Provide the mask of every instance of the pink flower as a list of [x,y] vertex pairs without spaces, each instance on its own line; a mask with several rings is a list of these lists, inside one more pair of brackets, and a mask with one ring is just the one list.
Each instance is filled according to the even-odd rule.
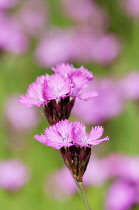
[[87,23],[91,24],[92,27],[94,31],[102,30],[103,29],[104,31],[104,27],[106,27],[109,21],[108,20],[108,16],[103,8],[96,4],[96,2],[89,0],[75,0],[77,1],[71,0],[65,0],[67,1],[62,0],[62,3],[63,9],[66,15],[67,15],[74,20],[79,22],[83,24],[87,24]]
[[56,30],[58,29],[50,31],[50,33],[45,35],[43,39],[42,37],[36,51],[35,55],[37,63],[41,66],[48,68],[59,63],[64,62],[69,62],[70,59],[73,53],[73,43],[72,36],[71,32],[64,30]]
[[86,69],[82,66],[79,68],[78,69],[73,67],[72,65],[66,64],[60,64],[53,68],[52,69],[53,71],[65,76],[66,77],[70,76],[69,77],[71,81],[71,91],[69,95],[72,97],[77,97],[83,100],[88,100],[92,98],[97,96],[98,95],[96,91],[91,91],[88,93],[87,94],[86,87],[90,81],[94,79],[94,78],[93,74]]
[[85,131],[86,128],[81,123],[77,122],[72,123],[67,120],[63,120],[65,121],[60,121],[54,125],[49,127],[50,128],[46,128],[45,133],[44,135],[35,135],[34,138],[47,146],[48,146],[52,147],[56,149],[60,149],[61,154],[66,165],[71,172],[73,176],[77,181],[78,182],[82,182],[82,179],[87,167],[90,158],[91,152],[91,146],[96,145],[104,141],[108,141],[109,139],[110,138],[106,137],[102,139],[96,140],[101,137],[103,133],[103,128],[98,126],[99,127],[92,128],[92,131],[88,135]]
[[124,0],[120,1],[120,3],[123,9],[126,13],[128,15],[133,18],[138,18],[139,16],[139,0]]
[[135,203],[136,205],[137,197],[138,197],[137,194],[136,188],[129,183],[123,180],[118,180],[109,188],[106,201],[106,210],[117,210],[130,209]]
[[11,95],[6,101],[5,103],[4,110],[6,117],[6,118],[14,130],[18,131],[19,132],[27,132],[34,127],[39,123],[39,115],[36,110],[35,107],[29,108],[26,107],[19,103],[18,102],[18,95]]
[[121,51],[122,47],[120,39],[115,35],[111,34],[105,34],[107,35],[98,36],[95,37],[91,51],[92,59],[96,62],[102,65],[107,65],[114,61],[115,60]]
[[139,98],[139,72],[137,71],[130,71],[121,81],[121,88],[123,92],[123,96],[125,99],[134,100],[138,100]]
[[29,170],[20,160],[16,159],[8,159],[10,160],[1,161],[0,164],[0,188],[5,189],[11,191],[17,191],[22,187],[29,181],[30,177],[30,172]]
[[68,147],[72,145],[73,145],[73,127],[72,123],[71,123],[67,120],[63,121],[61,121],[52,126],[51,126],[45,130],[45,134],[40,136],[39,135],[35,135],[34,138],[39,141],[43,143],[47,146],[49,146],[53,147],[57,149],[60,149],[62,147]]
[[[21,95],[21,99],[18,101],[29,107],[34,105],[39,107],[43,105],[48,103],[49,100],[55,99],[64,98],[68,95],[72,97],[78,97],[84,100],[87,100],[88,98],[88,92],[87,95],[87,99],[86,98],[84,93],[82,93],[83,90],[85,86],[86,85],[94,78],[91,72],[90,72],[86,69],[83,67],[78,68],[80,69],[76,69],[72,66],[68,64],[62,64],[55,67],[57,68],[51,68],[57,73],[51,76],[47,75],[38,77],[37,80],[30,85],[26,95]],[[90,94],[89,98],[91,98],[97,96],[97,93],[93,90]],[[63,72],[63,70],[65,66],[65,70]]]
[[15,6],[16,6],[16,5],[18,2],[18,0],[0,0],[0,10],[3,10],[11,8]]
[[40,36],[40,34],[45,30],[48,20],[47,13],[48,15],[48,6],[46,1],[40,0],[27,0],[29,1],[24,1],[20,7],[16,12],[14,16],[15,20],[14,18],[15,22],[16,22],[21,25],[24,31],[30,35],[37,36],[41,37]]
[[49,100],[63,98],[65,98],[70,92],[71,86],[69,78],[64,78],[59,74],[56,74],[52,75],[48,77],[47,76],[47,80],[44,87],[44,93],[48,101]]
[[[11,17],[9,18],[8,16],[2,15],[0,13],[0,47],[4,50],[8,52],[13,53],[18,55],[23,53],[27,50],[28,44],[28,40],[25,34],[22,30],[20,26],[16,24],[15,23]],[[12,40],[11,38],[12,36]]]
[[70,115],[71,110],[74,104],[75,98],[77,97],[83,100],[88,100],[98,95],[96,91],[92,90],[88,92],[87,92],[86,88],[91,80],[93,80],[93,74],[83,67],[83,66],[77,69],[72,66],[68,64],[60,64],[54,68],[52,68],[55,72],[56,73],[50,76],[46,74],[46,75],[38,77],[36,81],[31,84],[28,89],[26,95],[21,95],[19,101],[21,103],[27,106],[28,107],[35,106],[39,107],[44,106],[44,111],[48,121],[51,125],[61,120],[67,119]]
[[108,141],[109,139],[108,137],[102,138],[104,139],[98,139],[102,136],[103,132],[103,128],[99,126],[93,127],[90,133],[91,134],[87,134],[85,130],[86,130],[85,126],[78,122],[74,122],[74,123],[67,121],[69,120],[63,120],[65,121],[61,121],[52,126],[51,126],[45,130],[45,134],[40,136],[39,135],[35,135],[34,138],[39,141],[43,143],[47,146],[49,146],[59,149],[63,147],[69,147],[73,145],[77,145],[85,147],[90,147],[94,145],[96,145],[104,141]]

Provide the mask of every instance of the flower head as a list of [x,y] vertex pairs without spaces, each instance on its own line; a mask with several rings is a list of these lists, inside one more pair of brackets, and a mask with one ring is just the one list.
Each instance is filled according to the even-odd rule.
[[11,191],[17,191],[28,182],[28,181],[30,177],[30,172],[29,170],[20,160],[16,159],[8,159],[10,160],[1,161],[0,164],[0,188],[5,189]]
[[87,100],[91,99],[96,96],[97,96],[97,92],[93,90],[89,92],[86,91],[86,87],[90,81],[94,78],[93,74],[83,67],[83,66],[77,69],[72,66],[73,65],[65,64],[60,64],[54,68],[52,68],[55,72],[55,74],[49,75],[48,74],[38,77],[36,81],[31,84],[28,89],[26,95],[21,95],[19,102],[29,107],[34,106],[35,106],[39,107],[44,106],[44,112],[47,118],[48,122],[52,125],[56,123],[61,120],[67,119],[70,115],[71,110],[74,104],[75,98],[77,97],[83,100]]
[[111,209],[116,210],[130,209],[135,203],[136,205],[137,199],[137,192],[134,186],[133,186],[127,182],[123,180],[118,180],[111,186],[108,192],[108,194],[106,200],[106,209],[111,210]]
[[69,147],[73,145],[76,145],[86,147],[90,147],[94,145],[98,145],[100,143],[104,141],[108,141],[109,139],[108,137],[102,138],[104,139],[98,139],[102,136],[103,132],[103,128],[100,126],[93,127],[89,135],[86,132],[86,127],[82,124],[79,122],[70,122],[67,120],[63,120],[65,121],[61,121],[52,126],[51,126],[45,130],[45,134],[40,136],[39,135],[35,135],[35,139],[43,143],[48,146],[55,147],[53,148],[59,149],[63,147]]
[[66,165],[71,172],[74,177],[78,182],[82,182],[83,175],[85,172],[90,158],[91,152],[91,147],[92,145],[96,145],[104,141],[108,141],[109,139],[110,138],[106,137],[102,139],[96,140],[101,137],[103,133],[103,128],[98,126],[99,127],[92,128],[92,131],[88,135],[85,130],[86,130],[85,126],[78,122],[69,122],[68,120],[64,120],[59,122],[52,126],[51,126],[45,130],[45,134],[40,136],[35,134],[34,138],[48,146],[50,146],[60,150],[62,156]]

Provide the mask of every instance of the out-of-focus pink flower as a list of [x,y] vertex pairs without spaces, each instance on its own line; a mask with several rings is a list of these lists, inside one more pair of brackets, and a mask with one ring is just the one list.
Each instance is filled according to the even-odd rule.
[[123,180],[118,180],[114,184],[113,183],[109,189],[107,196],[106,203],[106,210],[118,210],[129,209],[135,204],[136,204],[138,196],[136,189],[136,188],[129,183]]
[[118,172],[117,170],[117,175],[118,175],[123,178],[123,179],[135,184],[139,186],[139,156],[124,156],[120,159],[122,160],[119,162]]
[[11,17],[7,17],[3,15],[1,15],[0,26],[0,48],[1,48],[6,51],[12,53],[17,54],[17,55],[25,52],[28,46],[28,40],[26,36],[20,27],[21,26],[16,25],[12,19],[9,18]]
[[92,57],[93,60],[98,63],[103,65],[107,65],[114,61],[117,57],[121,51],[122,47],[120,39],[115,35],[113,34],[107,34],[105,35],[99,36],[94,37],[94,39],[92,49],[90,53],[91,53]]
[[91,24],[91,26],[94,30],[95,31],[100,31],[104,30],[107,26],[109,22],[108,18],[109,19],[107,14],[105,10],[98,5],[93,1],[89,0],[75,0],[77,1],[71,0],[65,0],[67,1],[62,0],[62,5],[66,15],[67,15],[71,18],[76,21],[81,22],[86,24],[87,23]]
[[137,71],[130,71],[121,81],[121,88],[123,92],[123,96],[125,99],[134,100],[138,100],[139,98],[139,72]]
[[17,4],[19,0],[0,0],[0,10],[3,10],[11,8],[15,6],[17,5],[15,4]]
[[8,190],[14,192],[20,190],[20,188],[24,186],[29,180],[30,178],[30,171],[27,166],[24,165],[21,160],[15,159],[8,159],[10,160],[5,160],[0,162],[0,188]]
[[138,18],[139,16],[139,0],[124,0],[120,1],[120,3],[123,9],[126,13],[128,15],[133,18]]
[[23,29],[25,32],[34,36],[40,35],[42,31],[46,30],[46,26],[48,21],[48,7],[47,3],[42,0],[29,0],[24,1],[14,16],[15,16],[15,22],[16,22],[21,25]]
[[74,122],[74,123],[67,121],[69,120],[63,120],[65,121],[60,121],[54,125],[49,127],[50,128],[46,128],[45,133],[44,135],[35,135],[34,138],[47,146],[50,146],[56,148],[54,149],[59,149],[63,147],[69,147],[73,145],[78,145],[84,147],[92,147],[93,145],[97,145],[102,142],[107,141],[109,140],[108,136],[102,139],[98,139],[102,136],[103,132],[103,128],[98,126],[94,127],[88,135],[86,132],[86,127],[80,123],[78,122]]
[[23,105],[19,103],[18,104],[18,100],[19,96],[17,95],[11,95],[6,101],[4,107],[4,111],[7,119],[13,128],[15,130],[19,132],[27,132],[34,127],[39,123],[39,114],[35,108],[28,108]]
[[42,38],[36,50],[36,54],[35,54],[37,62],[42,66],[48,68],[59,63],[64,63],[69,61],[72,55],[73,49],[72,37],[70,33],[66,31],[53,30],[50,34],[46,34],[45,38]]
[[104,78],[97,81],[94,81],[93,85],[90,85],[89,90],[90,92],[92,88],[97,90],[98,92],[98,96],[94,99],[96,100],[92,100],[84,102],[78,99],[75,101],[75,105],[74,105],[72,113],[85,123],[90,124],[102,123],[106,120],[108,120],[120,114],[123,108],[123,100],[121,90],[117,82],[107,78]]

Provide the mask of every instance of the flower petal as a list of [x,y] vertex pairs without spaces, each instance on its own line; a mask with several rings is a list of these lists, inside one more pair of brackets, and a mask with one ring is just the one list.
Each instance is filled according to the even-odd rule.
[[92,144],[91,142],[92,145],[97,145],[101,143],[102,142],[108,141],[109,139],[108,135],[107,137],[106,137],[102,139],[96,140],[92,140]]

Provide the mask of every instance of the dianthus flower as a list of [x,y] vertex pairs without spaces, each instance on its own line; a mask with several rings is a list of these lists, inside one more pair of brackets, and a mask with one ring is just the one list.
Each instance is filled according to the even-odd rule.
[[55,149],[59,149],[66,165],[71,172],[73,176],[78,182],[82,182],[82,177],[85,172],[90,158],[91,152],[91,148],[93,145],[97,145],[102,142],[107,141],[110,139],[107,137],[100,139],[98,139],[102,136],[103,132],[103,128],[101,126],[97,126],[93,128],[89,134],[86,133],[86,127],[82,124],[79,122],[70,122],[67,120],[63,120],[50,127],[45,129],[44,135],[35,135],[34,138],[47,146],[54,147]]
[[27,95],[21,95],[19,102],[29,107],[34,106],[40,107],[42,106],[44,107],[44,111],[48,121],[51,125],[56,123],[61,120],[68,119],[76,97],[81,99],[82,100],[87,100],[91,99],[96,96],[97,96],[97,92],[93,90],[94,91],[88,92],[86,91],[86,87],[89,83],[94,78],[93,74],[83,67],[83,66],[77,69],[72,66],[73,65],[65,64],[61,64],[53,68],[52,68],[55,73],[56,74],[48,75],[48,74],[38,77],[36,81],[31,84],[30,85],[27,91]]

